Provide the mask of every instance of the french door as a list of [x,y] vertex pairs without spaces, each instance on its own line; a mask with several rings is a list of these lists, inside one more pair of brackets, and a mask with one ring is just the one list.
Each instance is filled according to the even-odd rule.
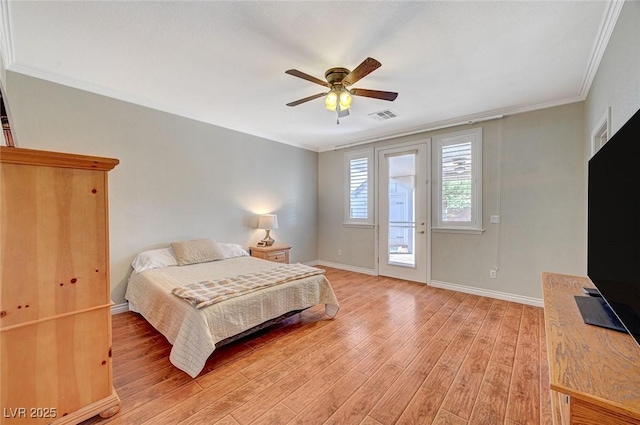
[[428,239],[430,234],[429,205],[429,184],[428,177],[429,151],[428,141],[395,147],[378,149],[377,219],[378,251],[378,275],[391,277],[425,283],[427,282],[428,250]]

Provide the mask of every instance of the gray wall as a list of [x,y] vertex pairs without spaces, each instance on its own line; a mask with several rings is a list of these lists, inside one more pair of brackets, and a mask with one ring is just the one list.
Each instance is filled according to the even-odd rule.
[[170,241],[207,237],[222,242],[233,242],[247,246],[263,237],[264,231],[255,229],[257,214],[271,212],[278,214],[280,228],[271,232],[275,240],[292,244],[291,261],[305,261],[316,260],[317,192],[317,153],[165,113],[15,73],[8,72],[6,82],[16,138],[19,147],[119,158],[120,164],[109,174],[110,192],[110,238],[112,298],[116,304],[123,302],[131,262],[138,251],[164,246]]
[[[482,235],[442,233],[432,233],[432,280],[541,299],[541,271],[552,271],[573,274],[585,274],[585,201],[583,149],[583,102],[569,105],[516,115],[475,125],[483,127],[483,222],[485,231]],[[374,229],[347,228],[343,226],[344,192],[344,151],[322,152],[319,156],[319,204],[318,253],[321,260],[357,267],[374,269]],[[465,126],[402,138],[373,145],[378,146],[422,139],[470,127]],[[501,214],[502,223],[498,225],[488,223],[491,214]],[[499,266],[498,279],[489,279],[489,270]],[[336,255],[340,248],[342,256]]]
[[[169,241],[202,236],[246,245],[261,238],[261,232],[254,229],[256,213],[278,212],[281,229],[273,232],[276,239],[293,244],[292,261],[322,260],[368,269],[374,269],[374,230],[343,227],[343,151],[315,153],[9,72],[3,78],[11,109],[14,135],[20,147],[63,151],[120,158],[121,163],[110,175],[110,214],[113,299],[122,303],[130,261],[137,251],[165,245]],[[432,279],[440,281],[540,298],[540,273],[545,270],[577,274],[586,274],[586,162],[590,149],[590,133],[609,106],[615,133],[640,106],[640,2],[627,2],[623,7],[586,102],[522,114],[483,123],[483,212],[485,233],[481,235],[433,234]],[[387,145],[459,130],[454,128],[375,144]],[[501,214],[502,224],[494,225],[488,223],[490,214]],[[488,279],[489,268],[499,267],[498,279]]]
[[585,103],[585,137],[587,159],[590,155],[591,133],[608,108],[611,107],[611,127],[613,135],[640,107],[640,1],[626,1],[623,7],[593,82]]

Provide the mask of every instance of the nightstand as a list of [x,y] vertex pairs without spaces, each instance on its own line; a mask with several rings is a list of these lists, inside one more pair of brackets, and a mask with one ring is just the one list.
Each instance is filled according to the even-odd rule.
[[250,246],[250,253],[252,257],[264,259],[270,261],[284,263],[289,264],[289,251],[291,248],[291,246],[286,244],[275,243],[271,246]]

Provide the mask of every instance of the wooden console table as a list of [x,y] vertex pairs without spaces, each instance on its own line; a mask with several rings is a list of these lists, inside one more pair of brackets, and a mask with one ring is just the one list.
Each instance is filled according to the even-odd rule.
[[594,287],[589,278],[548,273],[542,273],[546,334],[554,424],[615,425],[640,424],[640,348],[630,335],[585,324],[573,296],[582,294],[582,287]]

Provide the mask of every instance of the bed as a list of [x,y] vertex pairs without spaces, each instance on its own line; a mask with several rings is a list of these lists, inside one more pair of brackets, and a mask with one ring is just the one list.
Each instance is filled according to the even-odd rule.
[[326,314],[332,318],[338,313],[339,305],[331,285],[322,272],[307,277],[297,278],[249,292],[198,308],[194,302],[180,297],[171,292],[179,293],[186,287],[212,282],[219,286],[230,278],[238,276],[245,277],[274,272],[288,266],[252,257],[237,244],[217,244],[213,243],[222,252],[217,259],[179,265],[180,254],[176,246],[139,253],[132,264],[134,271],[130,277],[125,297],[128,301],[130,310],[139,313],[173,345],[170,356],[170,363],[195,378],[202,370],[208,358],[218,345],[246,332],[293,312],[297,312],[319,304],[324,304]]

